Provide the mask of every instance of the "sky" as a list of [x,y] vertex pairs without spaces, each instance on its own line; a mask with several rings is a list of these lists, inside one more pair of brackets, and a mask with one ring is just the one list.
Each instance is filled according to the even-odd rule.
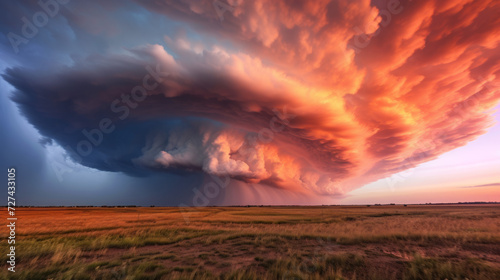
[[16,168],[17,200],[20,205],[139,205],[192,206],[229,205],[423,203],[478,201],[500,201],[500,30],[499,1],[412,0],[255,1],[70,1],[42,0],[38,1],[11,1],[0,4],[0,120],[2,156],[0,162],[2,169]]

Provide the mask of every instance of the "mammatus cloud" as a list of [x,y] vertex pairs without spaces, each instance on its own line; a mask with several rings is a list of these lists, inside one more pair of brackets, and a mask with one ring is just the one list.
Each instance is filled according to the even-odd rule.
[[[370,182],[413,167],[469,142],[485,132],[492,123],[490,110],[499,102],[500,48],[499,18],[500,4],[495,1],[320,1],[299,4],[286,1],[232,1],[222,21],[211,2],[187,1],[138,2],[144,8],[187,26],[196,36],[182,29],[166,34],[161,45],[150,41],[137,42],[137,47],[105,55],[92,54],[46,72],[34,67],[9,68],[2,76],[17,89],[13,98],[31,123],[46,137],[53,139],[84,165],[98,169],[140,175],[156,172],[202,171],[208,174],[231,177],[238,181],[281,188],[304,194],[343,194]],[[73,14],[68,20],[71,26],[81,26],[91,18]],[[92,146],[78,144],[87,140]]]

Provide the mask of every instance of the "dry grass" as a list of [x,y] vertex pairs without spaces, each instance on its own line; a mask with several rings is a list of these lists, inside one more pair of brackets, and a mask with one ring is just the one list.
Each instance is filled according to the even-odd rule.
[[[0,279],[58,279],[141,279],[411,279],[500,279],[500,206],[491,205],[471,206],[404,206],[289,207],[221,207],[197,208],[17,208],[17,273],[8,275],[5,268],[0,274]],[[7,245],[3,242],[0,249],[6,253]],[[1,261],[7,261],[4,253]]]

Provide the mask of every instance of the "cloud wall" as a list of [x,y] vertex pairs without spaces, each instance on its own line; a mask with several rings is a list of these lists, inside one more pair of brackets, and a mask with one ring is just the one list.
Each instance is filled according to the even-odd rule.
[[[500,46],[500,4],[496,1],[336,1],[303,2],[277,1],[231,1],[221,6],[209,1],[139,1],[128,5],[142,7],[143,18],[135,19],[149,36],[137,35],[142,28],[121,29],[122,14],[129,13],[127,5],[111,2],[105,7],[109,14],[98,14],[94,19],[85,12],[99,10],[98,4],[76,3],[60,13],[76,36],[65,45],[80,41],[83,33],[96,42],[106,42],[99,53],[89,47],[55,47],[59,56],[64,53],[68,60],[57,61],[49,69],[23,62],[5,72],[2,77],[16,88],[13,98],[29,121],[45,136],[56,141],[78,162],[88,167],[140,176],[158,172],[202,172],[208,175],[226,176],[238,182],[237,187],[256,184],[304,195],[343,195],[370,182],[416,166],[475,139],[492,125],[491,110],[499,102]],[[169,27],[152,31],[148,30],[157,18],[168,19]],[[128,37],[142,39],[128,48]],[[47,45],[43,41],[35,44],[43,50]],[[149,21],[146,13],[155,14]],[[163,34],[158,42],[157,32]]]

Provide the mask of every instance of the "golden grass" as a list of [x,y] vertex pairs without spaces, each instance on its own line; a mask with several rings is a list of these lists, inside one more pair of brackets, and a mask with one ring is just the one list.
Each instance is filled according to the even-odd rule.
[[[291,279],[373,279],[379,278],[432,279],[477,279],[498,279],[500,268],[497,257],[500,245],[500,205],[466,206],[410,206],[266,207],[152,208],[18,208],[17,213],[16,242],[18,263],[15,274],[8,274],[5,268],[0,274],[0,279],[124,279],[125,275],[132,279],[282,279],[287,276]],[[377,256],[385,258],[382,265],[397,265],[393,270],[376,269]],[[482,260],[480,248],[494,248],[487,260]],[[342,246],[342,252],[334,252],[327,246]],[[430,252],[431,256],[420,257],[419,250]],[[7,251],[7,245],[4,241],[0,247],[3,253]],[[472,248],[467,255],[462,254],[463,248]],[[442,248],[433,255],[433,245]],[[238,266],[236,259],[245,263]],[[380,253],[377,246],[385,248]],[[4,253],[1,261],[7,261]],[[356,253],[349,253],[352,248]]]

